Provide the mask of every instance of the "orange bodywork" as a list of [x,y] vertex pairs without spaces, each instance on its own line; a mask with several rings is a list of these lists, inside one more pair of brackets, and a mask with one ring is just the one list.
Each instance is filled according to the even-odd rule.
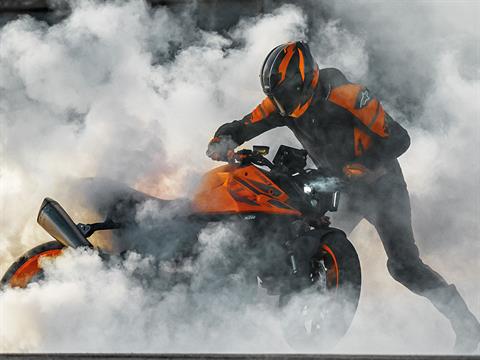
[[63,249],[55,249],[51,250],[45,251],[30,258],[16,271],[9,281],[9,285],[12,287],[18,287],[25,288],[28,284],[31,279],[40,272],[41,268],[39,262],[40,258],[47,257],[54,257],[58,256],[62,253]]
[[226,165],[216,168],[205,174],[199,187],[193,199],[193,209],[195,213],[208,214],[264,213],[301,216],[301,213],[287,204],[288,195],[269,179],[263,172],[253,165],[244,166],[236,165]]

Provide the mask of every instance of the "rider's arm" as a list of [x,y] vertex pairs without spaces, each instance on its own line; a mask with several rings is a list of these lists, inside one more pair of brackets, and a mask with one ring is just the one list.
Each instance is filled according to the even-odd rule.
[[358,161],[368,168],[374,168],[387,161],[395,159],[401,156],[410,147],[410,137],[407,131],[389,115],[385,112],[383,128],[380,134],[376,133],[375,131],[371,131],[372,142],[370,147],[363,152],[359,157]]
[[221,159],[222,156],[218,157],[214,154],[224,154],[245,142],[273,128],[285,125],[285,118],[279,114],[271,100],[267,97],[250,113],[246,115],[243,119],[224,124],[216,132],[214,137],[209,144],[207,155],[215,159]]
[[368,89],[361,85],[347,82],[333,88],[328,97],[329,101],[347,110],[352,114],[352,118],[354,129],[354,145],[355,161],[372,169],[387,161],[397,158],[407,150],[410,144],[410,137],[404,128],[399,124],[393,120],[391,116],[386,113],[381,103]]

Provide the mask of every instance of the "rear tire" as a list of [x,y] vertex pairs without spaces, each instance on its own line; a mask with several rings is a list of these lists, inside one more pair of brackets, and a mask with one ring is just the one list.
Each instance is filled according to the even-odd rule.
[[[308,246],[303,247],[302,256],[303,271],[300,276],[304,278],[308,277],[309,286],[303,288],[301,297],[291,293],[279,301],[284,304],[285,317],[284,328],[287,340],[292,347],[299,351],[317,351],[331,348],[344,336],[353,320],[358,304],[361,286],[361,269],[359,259],[355,249],[343,232],[336,229],[320,237],[313,232],[300,240]],[[324,274],[322,287],[314,273],[312,277],[312,261],[323,262]]]
[[0,287],[5,287],[5,286],[25,288],[28,284],[33,282],[42,278],[43,272],[38,261],[42,258],[47,257],[55,257],[61,254],[65,246],[56,241],[51,241],[37,246],[30,250],[19,258],[19,259],[10,266],[0,281]]

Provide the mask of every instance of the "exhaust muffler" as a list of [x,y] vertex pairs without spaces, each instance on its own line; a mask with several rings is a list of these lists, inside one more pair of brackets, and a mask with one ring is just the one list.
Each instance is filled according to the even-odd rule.
[[91,243],[86,239],[65,210],[61,207],[59,203],[54,200],[49,198],[45,198],[38,213],[37,222],[43,228],[54,238],[65,246],[74,248],[81,247],[92,247]]

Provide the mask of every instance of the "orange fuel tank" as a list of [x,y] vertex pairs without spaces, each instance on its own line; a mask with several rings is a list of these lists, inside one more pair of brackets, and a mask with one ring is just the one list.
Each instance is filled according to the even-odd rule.
[[193,209],[195,213],[208,214],[262,213],[290,215],[300,216],[301,213],[287,204],[288,195],[269,179],[263,172],[253,165],[246,166],[234,165],[225,165],[213,169],[204,175],[203,179],[193,199]]

